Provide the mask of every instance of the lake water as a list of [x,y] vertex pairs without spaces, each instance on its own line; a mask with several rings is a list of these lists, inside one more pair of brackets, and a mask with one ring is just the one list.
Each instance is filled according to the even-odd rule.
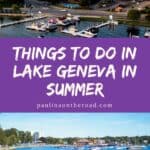
[[[91,150],[89,148],[85,147],[78,148],[72,147],[62,147],[64,148],[60,147],[52,147],[44,146],[46,147],[41,147],[27,148],[19,148],[15,150]],[[113,146],[108,147],[100,148],[100,150],[117,150],[117,147]],[[150,150],[150,146],[146,146],[148,147],[143,147],[143,150]],[[126,148],[122,148],[124,147],[120,148],[120,150],[126,150]]]
[[[27,25],[32,24],[30,23],[25,23],[23,24],[19,24],[3,28],[0,29],[0,37],[38,37],[40,35],[44,35],[46,37],[73,37],[70,35],[68,35],[60,32],[61,29],[59,27],[56,32],[44,32],[46,33],[35,31],[28,30],[24,27]],[[106,37],[115,38],[119,38],[124,37],[122,38],[128,37],[128,35],[127,31],[128,25],[120,24],[114,28],[116,29],[114,30],[110,30],[107,26],[100,29],[97,37],[105,38]],[[84,21],[82,21],[76,25],[79,30],[83,29],[93,24],[96,24],[96,22]],[[145,27],[138,27],[139,31],[139,36],[142,37],[143,37],[146,29]],[[0,19],[0,23],[2,24],[3,23],[12,21],[11,19],[4,17],[6,18]]]

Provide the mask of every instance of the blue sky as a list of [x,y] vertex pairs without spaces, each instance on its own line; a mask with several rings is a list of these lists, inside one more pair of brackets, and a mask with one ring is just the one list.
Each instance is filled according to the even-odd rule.
[[24,130],[24,131],[28,130],[32,132],[38,131],[40,134],[40,136],[67,137],[85,137],[89,136],[93,137],[114,136],[121,136],[125,135],[127,136],[146,135],[150,135],[150,113],[0,113],[0,124],[4,129],[11,128],[16,128],[20,130]]

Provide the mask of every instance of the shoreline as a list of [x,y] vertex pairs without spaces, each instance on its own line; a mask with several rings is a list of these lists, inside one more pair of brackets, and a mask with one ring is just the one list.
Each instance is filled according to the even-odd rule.
[[[133,26],[137,26],[150,27],[150,22],[140,21],[136,21],[125,19],[121,18],[123,19],[119,18],[121,19],[114,19],[116,20],[121,24],[132,25]],[[80,17],[82,21],[91,21],[95,22],[100,21],[104,21],[108,20],[108,16],[104,17],[92,16],[82,16]]]
[[0,13],[0,17],[6,17],[4,16],[9,17],[31,17],[31,15],[27,14],[23,14],[9,13]]

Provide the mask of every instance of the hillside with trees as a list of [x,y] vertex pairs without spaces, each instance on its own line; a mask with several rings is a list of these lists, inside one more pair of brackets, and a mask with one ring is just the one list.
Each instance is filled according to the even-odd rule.
[[24,2],[24,0],[0,0],[0,4],[4,7],[9,7],[13,5],[14,4],[21,6],[23,6]]
[[19,143],[27,143],[32,142],[32,139],[31,132],[27,131],[20,131],[14,128],[3,130],[5,129],[0,128],[0,145],[7,145],[11,146],[16,144]]

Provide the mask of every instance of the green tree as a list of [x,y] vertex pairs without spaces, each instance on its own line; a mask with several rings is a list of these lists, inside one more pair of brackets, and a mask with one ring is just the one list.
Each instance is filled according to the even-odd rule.
[[5,133],[7,137],[12,136],[10,135],[15,135],[17,138],[18,132],[18,130],[14,128],[9,129],[5,130]]
[[18,141],[16,136],[14,135],[12,135],[8,137],[7,140],[7,144],[10,146],[17,144],[17,140]]
[[0,13],[3,12],[3,6],[4,5],[0,4]]
[[80,0],[80,5],[83,6],[88,6],[89,4],[89,0]]
[[139,20],[141,15],[140,11],[134,9],[130,9],[132,10],[129,10],[127,17],[128,19],[133,20]]
[[6,145],[7,141],[5,134],[5,133],[1,127],[0,130],[0,145]]
[[21,13],[21,10],[19,5],[15,4],[13,4],[12,7],[13,12],[16,13]]
[[25,135],[24,131],[19,131],[19,141],[22,143],[26,142],[25,141]]
[[25,134],[25,143],[29,143],[33,141],[32,140],[31,132],[27,131],[23,134]]

